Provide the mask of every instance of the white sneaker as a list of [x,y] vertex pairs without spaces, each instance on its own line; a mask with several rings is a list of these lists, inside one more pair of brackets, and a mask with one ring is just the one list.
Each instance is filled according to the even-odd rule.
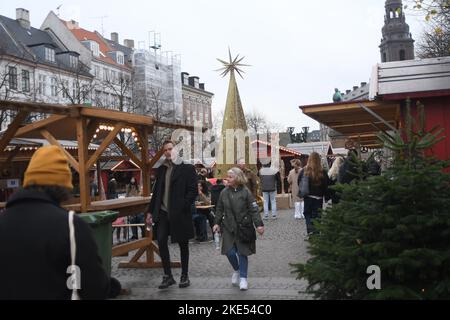
[[237,286],[239,285],[240,277],[239,271],[237,271],[232,274],[232,279],[231,281],[233,286]]
[[247,290],[248,288],[248,283],[246,278],[241,278],[240,281],[240,290]]

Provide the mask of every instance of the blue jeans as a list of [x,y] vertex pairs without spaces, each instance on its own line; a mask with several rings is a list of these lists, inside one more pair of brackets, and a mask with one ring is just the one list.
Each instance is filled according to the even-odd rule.
[[234,270],[237,271],[239,270],[241,279],[242,278],[247,278],[248,266],[248,257],[243,255],[239,254],[235,245],[234,245],[231,250],[227,253],[227,257]]
[[304,214],[306,222],[307,231],[308,233],[312,233],[316,230],[314,230],[313,221],[320,218],[319,211],[319,209],[321,209],[323,205],[323,198],[321,199],[316,199],[306,196],[304,199]]
[[207,219],[205,215],[201,213],[196,213],[192,216],[193,218],[195,230],[197,241],[207,241],[207,229],[206,225],[207,223]]
[[264,216],[267,217],[268,217],[269,211],[269,198],[271,203],[272,215],[274,217],[276,217],[277,213],[276,214],[277,209],[276,204],[276,198],[275,200],[276,195],[276,191],[271,191],[273,192],[263,192],[264,206]]

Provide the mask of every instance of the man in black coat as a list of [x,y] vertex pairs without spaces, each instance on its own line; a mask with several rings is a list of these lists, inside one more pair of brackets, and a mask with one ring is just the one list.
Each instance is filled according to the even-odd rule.
[[[13,195],[6,205],[6,209],[0,216],[0,300],[7,299],[17,300],[28,299],[50,300],[61,299],[70,299],[71,293],[67,284],[68,276],[67,270],[71,263],[68,212],[59,206],[61,202],[68,199],[72,187],[72,176],[65,156],[59,148],[52,146],[38,149],[33,156],[25,174],[23,185],[24,189]],[[75,263],[79,268],[80,272],[81,288],[78,292],[81,299],[104,299],[108,298],[110,287],[110,278],[103,267],[92,232],[88,224],[75,215],[74,220],[76,247],[76,258]]]
[[161,284],[159,288],[164,289],[176,283],[171,272],[170,260],[170,256],[168,248],[168,238],[170,234],[172,243],[178,243],[180,248],[182,271],[179,288],[189,287],[190,283],[188,275],[189,253],[189,239],[194,238],[191,208],[198,194],[197,180],[197,175],[193,165],[181,163],[177,165],[175,159],[176,155],[173,155],[174,145],[170,140],[163,143],[165,162],[157,169],[156,181],[153,189],[152,196],[148,211],[147,223],[151,224],[155,222],[154,229],[159,247],[160,254],[164,270],[164,276]]

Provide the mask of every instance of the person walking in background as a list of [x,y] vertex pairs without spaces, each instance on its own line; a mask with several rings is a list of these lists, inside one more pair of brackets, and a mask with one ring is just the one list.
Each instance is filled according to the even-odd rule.
[[133,176],[130,180],[129,184],[127,184],[126,189],[126,196],[129,197],[135,197],[140,195],[140,187],[135,178]]
[[277,184],[279,180],[278,170],[271,168],[270,163],[265,165],[260,169],[259,173],[259,177],[261,182],[261,186],[264,202],[264,219],[268,219],[269,215],[269,200],[271,206],[272,218],[275,219],[277,218],[277,208],[276,204]]
[[[329,180],[330,186],[336,185],[338,183],[339,179],[339,173],[344,163],[344,159],[341,157],[336,157],[328,173]],[[339,197],[336,191],[329,189],[329,194],[333,204],[337,204],[339,201]]]
[[357,151],[354,149],[350,149],[346,158],[340,168],[338,175],[338,183],[345,184],[349,184],[354,180],[358,178],[357,165],[356,161],[358,156]]
[[116,199],[117,197],[117,183],[116,179],[112,176],[108,183],[108,199]]
[[206,168],[201,168],[198,175],[198,180],[203,181],[207,181],[207,175],[208,173]]
[[232,275],[232,285],[239,286],[241,290],[248,290],[248,256],[256,253],[256,237],[250,241],[242,239],[238,231],[239,225],[245,225],[250,226],[250,230],[254,233],[254,226],[256,230],[261,236],[264,232],[264,225],[258,211],[258,206],[250,190],[245,186],[247,182],[244,173],[238,168],[232,168],[227,173],[228,181],[228,185],[221,193],[217,205],[215,221],[213,232],[222,232],[222,246],[221,253],[227,257],[234,271]]
[[304,196],[304,214],[306,221],[307,233],[309,235],[315,232],[313,224],[314,221],[320,218],[319,209],[323,208],[324,197],[328,197],[327,191],[328,192],[329,179],[325,170],[323,169],[320,156],[318,153],[314,152],[309,155],[307,164],[304,169],[300,172],[298,183],[300,187],[300,192],[302,192],[301,187],[302,179],[308,179],[309,189],[307,195]]
[[303,216],[303,200],[298,196],[299,191],[298,180],[299,175],[302,168],[300,159],[295,159],[290,162],[293,168],[289,173],[287,180],[289,185],[289,189],[291,193],[292,200],[294,204],[294,219],[301,219]]
[[255,198],[256,200],[258,197],[258,187],[259,181],[258,177],[254,172],[247,168],[245,161],[245,159],[240,159],[239,158],[237,167],[242,170],[247,180],[246,186],[251,192]]
[[[69,232],[69,213],[61,207],[61,203],[69,199],[73,188],[72,181],[72,174],[65,155],[57,146],[47,146],[37,150],[32,157],[24,176],[23,189],[14,194],[6,205],[6,209],[0,217],[0,299],[22,300],[26,299],[41,300],[47,300],[70,299],[72,291],[67,286],[68,275],[67,270],[71,264],[71,248]],[[78,292],[81,299],[105,299],[109,297],[111,285],[118,282],[112,283],[110,277],[105,270],[90,226],[79,217],[74,214],[73,221],[75,233],[76,254],[75,265],[79,267],[80,287]]]
[[168,246],[168,238],[170,234],[172,243],[178,243],[180,248],[181,264],[181,275],[179,287],[184,288],[190,286],[190,281],[188,275],[189,253],[189,240],[194,238],[194,232],[191,209],[198,194],[198,181],[196,172],[193,165],[181,163],[177,164],[178,159],[176,154],[172,154],[174,147],[173,141],[164,141],[163,146],[165,160],[161,166],[157,170],[156,180],[148,210],[147,223],[150,226],[155,223],[154,227],[164,271],[163,279],[158,289],[165,289],[176,283],[173,277],[170,264],[170,256]]
[[[196,240],[200,242],[204,242],[208,240],[206,224],[207,222],[210,209],[206,209],[196,208],[195,213],[193,216],[194,223],[196,234]],[[205,206],[210,205],[210,200],[207,185],[205,181],[198,181],[198,195],[195,202],[195,206]]]

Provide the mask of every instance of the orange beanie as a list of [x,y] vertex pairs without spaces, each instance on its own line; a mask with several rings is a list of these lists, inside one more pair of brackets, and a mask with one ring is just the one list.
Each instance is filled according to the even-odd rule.
[[47,185],[45,186],[53,185],[67,188],[71,190],[73,189],[72,180],[72,174],[68,164],[67,158],[63,152],[57,146],[45,146],[47,147],[42,147],[37,150],[32,157],[27,169],[25,173],[23,187],[26,187],[32,185]]

